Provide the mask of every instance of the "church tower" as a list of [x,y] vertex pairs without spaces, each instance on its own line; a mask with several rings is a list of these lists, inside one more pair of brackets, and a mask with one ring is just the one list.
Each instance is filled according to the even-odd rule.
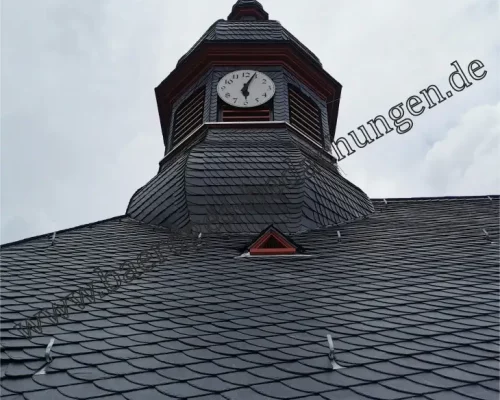
[[339,174],[336,160],[329,151],[334,138],[342,86],[324,70],[318,58],[277,21],[271,20],[261,4],[254,0],[238,0],[227,18],[216,21],[187,53],[179,61],[176,67],[155,90],[165,150],[157,175],[135,193],[129,203],[127,214],[137,220],[171,229],[195,232],[258,233],[271,224],[283,232],[290,233],[348,222],[373,213],[373,205],[366,194]]

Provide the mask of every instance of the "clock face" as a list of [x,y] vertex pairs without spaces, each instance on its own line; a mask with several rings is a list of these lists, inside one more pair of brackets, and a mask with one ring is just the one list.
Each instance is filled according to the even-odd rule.
[[275,85],[271,78],[260,72],[252,70],[239,70],[230,73],[223,77],[218,84],[217,90],[220,98],[228,104],[236,107],[245,108],[255,107],[265,103],[273,97],[275,92]]

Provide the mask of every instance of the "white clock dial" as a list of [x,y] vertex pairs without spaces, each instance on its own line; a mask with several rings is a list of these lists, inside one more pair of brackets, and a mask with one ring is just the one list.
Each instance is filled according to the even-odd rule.
[[261,72],[250,70],[240,70],[229,73],[219,81],[217,89],[219,97],[228,104],[236,107],[245,108],[255,107],[265,103],[271,99],[275,93],[275,85],[271,78]]

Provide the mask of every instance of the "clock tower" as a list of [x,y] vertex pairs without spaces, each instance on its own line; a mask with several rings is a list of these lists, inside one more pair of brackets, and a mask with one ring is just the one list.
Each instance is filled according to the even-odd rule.
[[372,203],[365,193],[341,176],[330,150],[334,138],[342,86],[324,70],[318,58],[277,21],[271,20],[261,4],[254,0],[238,0],[227,18],[216,21],[187,53],[179,61],[176,67],[155,90],[165,150],[157,175],[135,193],[130,201],[127,213],[137,220],[169,228],[198,232],[259,232],[272,224],[284,232],[290,233],[344,223],[373,213]]

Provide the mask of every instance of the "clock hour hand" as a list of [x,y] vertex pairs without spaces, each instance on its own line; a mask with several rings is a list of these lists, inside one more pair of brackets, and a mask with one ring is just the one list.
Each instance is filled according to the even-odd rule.
[[248,87],[247,84],[245,84],[242,89],[241,92],[245,98],[246,99],[249,95]]

